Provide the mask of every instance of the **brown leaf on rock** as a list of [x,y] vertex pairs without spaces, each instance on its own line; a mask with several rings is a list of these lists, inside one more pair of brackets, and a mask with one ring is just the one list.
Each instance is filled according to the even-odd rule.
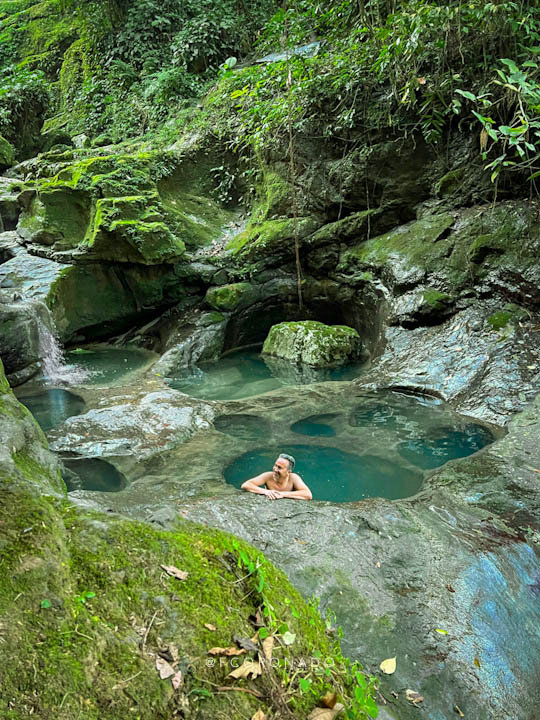
[[423,702],[424,698],[418,692],[408,689],[404,692],[406,692],[406,696],[408,701],[415,705],[419,704],[419,703]]
[[453,706],[455,711],[461,718],[465,717],[463,712],[461,710],[457,704]]
[[207,654],[211,655],[220,656],[237,656],[242,655],[246,653],[245,649],[241,649],[234,646],[227,647],[229,648],[214,647],[207,651]]
[[340,703],[336,703],[333,708],[317,708],[312,711],[309,716],[307,720],[332,720],[338,716],[344,709],[344,705]]
[[186,580],[189,574],[188,572],[180,570],[174,566],[165,565],[161,564],[160,567],[169,575],[177,579],[182,580]]
[[252,716],[251,720],[266,720],[268,716],[264,713],[263,713],[262,709],[258,709],[256,713]]
[[158,671],[161,679],[166,679],[174,675],[175,675],[175,670],[167,661],[160,657],[156,658],[156,668]]
[[204,627],[211,631],[215,631],[217,630],[216,626],[215,626],[210,623],[206,623],[205,622]]
[[241,679],[247,679],[251,676],[253,680],[254,679],[263,673],[259,661],[245,660],[240,666],[227,675],[228,678]]
[[337,701],[337,693],[329,691],[323,696],[322,696],[320,701],[323,706],[332,710],[335,706]]
[[479,661],[478,657],[475,657],[474,660],[474,665],[478,668],[480,669],[481,665],[480,661]]
[[447,585],[445,586],[448,591],[452,593],[455,593],[455,591],[453,587],[449,584],[445,584]]

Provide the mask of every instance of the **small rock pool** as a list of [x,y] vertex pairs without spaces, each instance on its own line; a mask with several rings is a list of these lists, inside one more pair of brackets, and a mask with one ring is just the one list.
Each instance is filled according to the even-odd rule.
[[345,401],[342,411],[308,415],[284,427],[253,415],[243,414],[217,417],[214,425],[219,432],[256,446],[235,458],[224,470],[225,481],[238,488],[247,479],[271,469],[278,454],[283,451],[296,458],[295,470],[310,487],[314,499],[336,502],[357,501],[368,497],[403,498],[416,494],[421,488],[427,471],[437,468],[449,461],[470,455],[494,441],[495,437],[489,428],[458,415],[438,400],[385,391],[361,396],[347,408]]

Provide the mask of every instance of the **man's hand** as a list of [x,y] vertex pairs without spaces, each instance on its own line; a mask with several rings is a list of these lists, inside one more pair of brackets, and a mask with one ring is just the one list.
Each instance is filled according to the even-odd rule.
[[268,499],[273,500],[280,499],[284,497],[284,495],[280,492],[276,490],[267,489],[265,493]]

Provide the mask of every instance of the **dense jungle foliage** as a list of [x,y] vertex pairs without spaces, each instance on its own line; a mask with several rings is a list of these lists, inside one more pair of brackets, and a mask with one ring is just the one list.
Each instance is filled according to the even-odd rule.
[[[0,134],[17,148],[19,159],[84,132],[97,146],[143,136],[162,145],[173,142],[186,130],[199,132],[231,147],[264,149],[291,133],[346,140],[380,130],[405,137],[422,135],[428,143],[440,144],[451,128],[477,136],[484,163],[494,181],[502,171],[517,171],[534,182],[540,168],[540,84],[538,62],[540,46],[538,2],[481,1],[372,0],[368,2],[294,0],[281,6],[273,0],[245,3],[241,0],[136,0],[3,0],[0,4]],[[276,53],[273,59],[257,62],[269,53]]]

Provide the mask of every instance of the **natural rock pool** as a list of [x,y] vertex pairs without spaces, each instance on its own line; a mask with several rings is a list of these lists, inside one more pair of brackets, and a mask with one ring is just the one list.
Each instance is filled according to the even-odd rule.
[[352,380],[360,375],[364,366],[360,363],[329,369],[316,369],[306,365],[298,365],[271,357],[261,355],[257,349],[243,349],[229,353],[215,362],[210,362],[180,370],[176,374],[165,379],[170,386],[196,398],[220,401],[230,401],[262,394],[284,386],[306,384],[330,380]]
[[103,345],[97,345],[72,350],[65,353],[65,359],[68,364],[87,371],[87,376],[83,384],[100,386],[118,383],[125,379],[127,375],[143,370],[155,357],[154,353],[135,347],[118,347]]
[[279,452],[291,453],[296,459],[295,469],[309,486],[315,499],[337,502],[357,501],[367,497],[403,498],[415,494],[422,486],[424,471],[439,467],[450,460],[470,455],[493,441],[495,437],[487,427],[461,418],[434,398],[423,398],[392,392],[380,392],[359,397],[350,411],[310,415],[291,424],[289,428],[275,428],[274,435],[265,419],[247,415],[220,416],[215,421],[215,429],[239,440],[250,441],[259,445],[242,454],[226,467],[223,474],[226,481],[238,488],[247,479],[270,469]]
[[45,432],[65,421],[69,417],[80,414],[84,411],[85,405],[84,400],[72,392],[59,388],[37,388],[33,391],[28,393],[24,392],[17,392],[19,401],[27,407]]

